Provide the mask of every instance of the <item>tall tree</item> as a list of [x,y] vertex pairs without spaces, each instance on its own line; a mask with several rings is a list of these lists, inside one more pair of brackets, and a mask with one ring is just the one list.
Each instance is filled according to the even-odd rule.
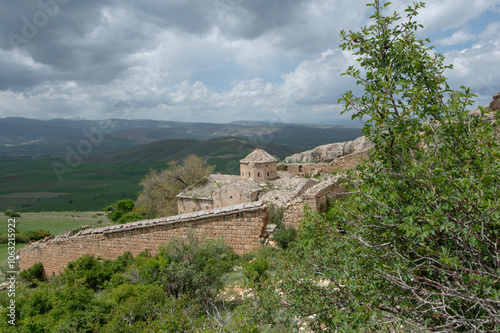
[[177,201],[176,196],[187,186],[194,184],[210,175],[214,168],[212,165],[208,165],[204,159],[195,155],[189,155],[181,164],[174,161],[169,162],[169,167],[161,171],[153,170],[139,183],[143,188],[138,197],[137,206],[145,211],[147,215],[151,217],[158,216],[168,216],[177,214]]
[[500,187],[500,159],[497,127],[487,119],[491,112],[481,108],[478,116],[467,111],[474,97],[465,87],[453,92],[446,82],[444,57],[433,50],[428,40],[418,40],[414,34],[421,26],[415,20],[418,10],[425,5],[419,2],[407,8],[404,21],[399,13],[388,14],[388,4],[376,0],[368,5],[373,7],[372,24],[358,31],[341,32],[343,50],[353,50],[359,65],[350,67],[347,71],[365,90],[361,97],[350,91],[344,94],[345,112],[353,112],[353,118],[364,121],[363,133],[376,144],[369,159],[347,175],[344,184],[349,194],[345,200],[337,202],[326,217],[312,214],[304,222],[296,244],[279,263],[283,272],[272,287],[262,289],[261,309],[256,312],[271,321],[270,313],[288,318],[308,318],[313,329],[320,331],[327,327],[339,331],[423,330],[445,332],[491,332],[500,330]]

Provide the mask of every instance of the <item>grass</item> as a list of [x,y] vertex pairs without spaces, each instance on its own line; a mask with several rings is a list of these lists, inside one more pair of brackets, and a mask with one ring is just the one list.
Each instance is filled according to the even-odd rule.
[[[22,213],[20,218],[16,218],[16,232],[24,232],[37,229],[44,229],[50,231],[51,235],[56,235],[63,234],[67,232],[86,225],[90,225],[93,227],[99,227],[112,224],[102,212],[30,212],[28,213]],[[9,244],[0,244],[0,263],[3,263],[8,257],[7,249]],[[6,234],[8,217],[4,215],[4,223],[1,223],[4,229],[0,229],[0,234]],[[16,249],[19,249],[28,244],[25,243],[16,243]]]
[[[8,258],[8,244],[0,244],[0,264],[7,260]],[[16,250],[18,250],[24,247],[27,244],[22,243],[18,244],[16,244]]]
[[[165,163],[140,163],[129,165],[122,164],[110,165],[81,165],[62,175],[62,182],[59,181],[52,166],[53,162],[63,162],[62,160],[52,159],[4,158],[0,163],[0,211],[12,210],[19,212],[68,211],[76,210],[81,211],[94,211],[101,210],[106,206],[118,200],[125,199],[131,199],[135,200],[140,189],[139,183],[151,168],[160,169],[165,168]],[[50,193],[57,193],[56,197],[40,197],[39,192]],[[11,195],[15,193],[22,193],[22,195]]]
[[[31,212],[27,213],[22,213],[20,218],[16,218],[16,232],[25,232],[37,229],[44,229],[49,231],[53,235],[58,235],[86,225],[90,225],[93,227],[98,227],[110,224],[110,222],[102,212]],[[3,233],[1,229],[0,233]]]

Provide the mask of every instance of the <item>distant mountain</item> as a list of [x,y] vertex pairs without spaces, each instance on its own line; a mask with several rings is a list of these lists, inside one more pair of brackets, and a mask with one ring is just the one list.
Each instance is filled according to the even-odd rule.
[[20,144],[42,139],[57,135],[61,136],[78,137],[81,133],[75,133],[75,129],[65,126],[60,126],[56,124],[53,124],[42,121],[17,117],[0,118],[0,144]]
[[259,142],[243,139],[231,137],[224,137],[204,141],[196,140],[169,140],[156,142],[125,150],[106,155],[95,156],[92,162],[106,164],[125,163],[129,164],[162,161],[180,160],[191,154],[195,154],[209,159],[212,158],[227,159],[232,158],[242,158],[248,154],[256,148],[261,148],[278,158],[282,158],[300,151],[300,149],[290,146],[285,146],[271,143]]
[[[193,123],[169,121],[108,119],[105,126],[111,129],[111,133],[106,134],[102,143],[95,147],[94,152],[105,151],[113,151],[165,140],[210,140],[215,138],[232,137],[237,137],[255,141],[273,143],[292,146],[305,150],[324,144],[354,140],[361,135],[361,128],[357,127],[307,124],[292,124],[249,121],[240,121],[226,124],[206,123]],[[64,153],[66,145],[74,145],[85,139],[83,131],[98,128],[102,121],[86,120],[55,119],[46,121],[14,117],[0,118],[0,153],[6,155],[13,154],[31,156],[42,154],[57,154]]]

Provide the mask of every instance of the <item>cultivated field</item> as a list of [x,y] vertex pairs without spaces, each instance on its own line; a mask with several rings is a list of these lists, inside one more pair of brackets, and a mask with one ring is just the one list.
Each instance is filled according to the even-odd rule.
[[166,167],[166,162],[153,162],[146,164],[82,165],[72,169],[72,172],[63,173],[60,182],[52,166],[53,162],[64,162],[59,159],[6,158],[1,160],[0,169],[0,212],[11,210],[21,212],[64,211],[100,211],[106,206],[118,200],[128,198],[135,200],[140,189],[138,184],[151,168],[162,169]]
[[[25,232],[40,229],[48,230],[53,235],[58,235],[88,225],[95,227],[99,227],[109,225],[110,222],[101,210],[100,212],[27,212],[21,213],[21,217],[16,219],[16,232]],[[0,263],[7,259],[7,244],[0,244]],[[0,230],[0,234],[7,234],[7,222],[9,218],[6,216],[1,217],[4,221],[1,225],[6,230]],[[17,244],[16,248],[21,248],[26,244]]]

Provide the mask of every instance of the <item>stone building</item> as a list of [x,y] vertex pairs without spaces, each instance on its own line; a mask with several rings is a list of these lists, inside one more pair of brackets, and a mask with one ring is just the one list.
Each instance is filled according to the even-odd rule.
[[183,214],[257,201],[261,201],[284,208],[285,214],[285,225],[298,226],[298,222],[303,215],[303,209],[306,205],[315,210],[321,211],[327,207],[328,198],[336,195],[339,191],[339,187],[335,185],[336,180],[321,180],[299,176],[288,172],[277,171],[277,160],[262,149],[257,149],[240,161],[241,176],[214,174],[196,184],[186,188],[177,196],[178,202],[178,213]]
[[263,150],[257,148],[250,154],[240,161],[240,170],[242,179],[266,180],[271,180],[277,178],[277,159],[272,156]]

